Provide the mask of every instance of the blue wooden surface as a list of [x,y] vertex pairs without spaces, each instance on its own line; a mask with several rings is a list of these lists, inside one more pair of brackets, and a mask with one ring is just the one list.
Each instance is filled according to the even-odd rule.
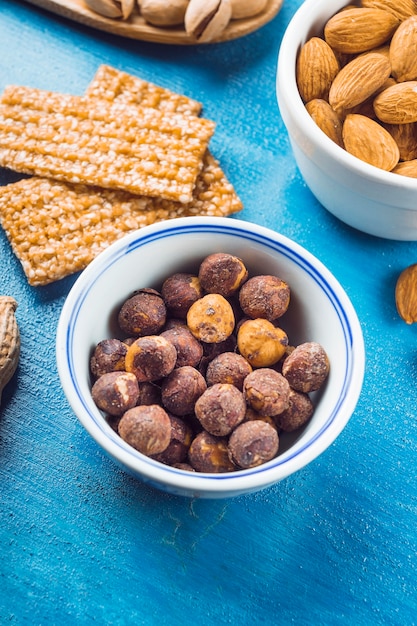
[[203,101],[205,115],[218,123],[211,147],[246,205],[239,217],[276,229],[305,246],[331,269],[349,294],[362,324],[367,352],[366,374],[362,395],[353,417],[337,441],[311,465],[265,492],[228,501],[193,501],[166,495],[139,483],[113,465],[81,427],[64,398],[55,366],[54,337],[60,310],[75,276],[45,288],[30,289],[4,235],[0,231],[0,294],[12,294],[19,302],[17,316],[23,338],[19,371],[4,392],[0,415],[0,624],[20,625],[98,624],[125,625],[297,624],[413,625],[417,623],[417,400],[417,329],[402,322],[395,311],[394,289],[397,276],[404,267],[417,261],[417,244],[381,240],[354,231],[328,214],[311,195],[297,171],[276,103],[275,76],[278,49],[284,30],[301,0],[285,0],[281,13],[260,31],[238,41],[218,45],[184,48],[126,40],[89,29],[17,0],[0,1],[0,89],[11,83],[82,94],[100,63],[109,64]]

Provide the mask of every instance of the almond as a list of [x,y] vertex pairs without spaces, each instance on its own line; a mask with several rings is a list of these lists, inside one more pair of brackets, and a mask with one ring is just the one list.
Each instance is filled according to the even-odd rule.
[[402,82],[417,79],[417,15],[413,15],[401,23],[393,35],[390,46],[390,59],[392,67],[392,73],[398,82]]
[[394,173],[413,178],[417,178],[417,159],[413,159],[415,160],[406,161],[398,163],[396,167],[391,171]]
[[399,149],[396,143],[387,130],[374,121],[365,116],[357,114],[348,114],[343,125],[343,139],[345,148],[349,153],[370,164],[387,171],[391,171],[397,164],[399,160]]
[[417,121],[417,81],[406,81],[392,86],[381,92],[374,100],[374,110],[379,120],[385,123],[392,124],[397,124],[412,123]]
[[391,13],[385,10],[374,8],[352,8],[337,13],[329,19],[324,28],[324,37],[330,47],[340,52],[347,53],[356,54],[367,51],[382,45],[388,41],[398,26],[400,21]]
[[306,104],[306,109],[319,128],[331,139],[341,147],[343,147],[342,128],[342,123],[336,112],[332,108],[328,102],[323,99],[314,99]]
[[417,124],[413,123],[405,124],[387,124],[385,127],[397,143],[400,151],[400,160],[405,161],[409,161],[417,159]]
[[322,39],[318,37],[311,37],[302,47],[298,56],[296,69],[297,83],[300,94],[304,102],[308,102],[314,99],[327,99],[330,87],[335,77],[339,71],[339,64],[333,51],[327,43]]
[[391,71],[391,66],[389,61],[384,55],[371,52],[359,56],[352,60],[344,67],[340,71],[335,78],[331,86],[329,93],[329,103],[335,111],[340,111],[354,107],[363,102],[380,88],[386,81],[390,75]]
[[407,324],[411,324],[417,321],[417,264],[413,264],[402,271],[397,280],[395,292],[395,298],[397,310],[400,316]]
[[362,6],[369,8],[378,8],[390,12],[398,19],[402,21],[413,15],[417,15],[417,3],[413,0],[362,0]]

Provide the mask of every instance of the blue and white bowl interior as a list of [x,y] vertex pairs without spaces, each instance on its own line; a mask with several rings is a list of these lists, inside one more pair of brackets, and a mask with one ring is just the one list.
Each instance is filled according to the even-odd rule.
[[[330,272],[313,256],[294,242],[270,230],[244,221],[227,218],[197,218],[177,219],[147,227],[116,242],[91,263],[76,281],[63,307],[57,331],[57,364],[63,388],[75,413],[88,432],[116,462],[135,475],[146,481],[175,493],[202,495],[233,495],[265,487],[278,481],[304,466],[320,454],[331,444],[347,423],[357,402],[362,384],[364,365],[364,351],[361,329],[354,310],[345,292]],[[316,341],[322,344],[329,355],[331,370],[327,383],[314,399],[317,404],[313,418],[303,430],[292,436],[282,436],[279,455],[274,460],[257,468],[220,475],[184,472],[158,463],[144,456],[123,442],[108,424],[92,400],[89,361],[93,348],[102,338],[115,336],[114,318],[120,305],[134,290],[143,287],[159,288],[167,276],[178,271],[196,271],[202,259],[214,251],[233,253],[243,259],[251,274],[276,274],[289,283],[291,290],[290,309],[281,320],[292,345],[307,341]]]

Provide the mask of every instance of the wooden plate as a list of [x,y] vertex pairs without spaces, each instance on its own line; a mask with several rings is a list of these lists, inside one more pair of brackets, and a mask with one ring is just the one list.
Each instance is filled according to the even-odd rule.
[[[128,21],[123,21],[103,17],[88,9],[83,0],[26,0],[32,4],[38,6],[61,16],[100,30],[129,38],[165,44],[195,45],[197,43],[189,37],[182,28],[157,28],[146,23],[140,15],[134,13]],[[238,38],[253,32],[273,19],[278,14],[284,0],[269,0],[266,9],[260,14],[252,18],[233,20],[220,37],[210,43],[222,42]]]

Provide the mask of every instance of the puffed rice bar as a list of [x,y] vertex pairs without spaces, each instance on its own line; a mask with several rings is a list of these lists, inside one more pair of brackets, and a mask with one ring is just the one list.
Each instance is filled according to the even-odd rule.
[[185,96],[174,92],[107,65],[103,64],[98,69],[84,94],[91,98],[97,98],[113,102],[121,102],[127,104],[133,104],[158,109],[164,111],[195,115],[200,115],[202,108],[201,103]]
[[0,188],[0,223],[8,238],[14,253],[20,261],[29,284],[33,286],[46,285],[83,269],[103,250],[120,237],[149,224],[172,218],[196,215],[227,216],[241,210],[242,206],[232,186],[226,179],[216,159],[208,151],[205,156],[203,170],[197,180],[194,200],[188,204],[177,203],[167,200],[136,196],[127,192],[95,188],[81,184],[72,184],[35,177],[18,181]]
[[150,108],[44,91],[37,89],[10,86],[4,91],[0,103],[0,165],[20,172],[53,178],[67,182],[82,183],[130,191],[135,194],[154,196],[185,203],[190,202],[196,179],[202,167],[202,160],[215,126],[214,122],[194,116],[165,112]]

